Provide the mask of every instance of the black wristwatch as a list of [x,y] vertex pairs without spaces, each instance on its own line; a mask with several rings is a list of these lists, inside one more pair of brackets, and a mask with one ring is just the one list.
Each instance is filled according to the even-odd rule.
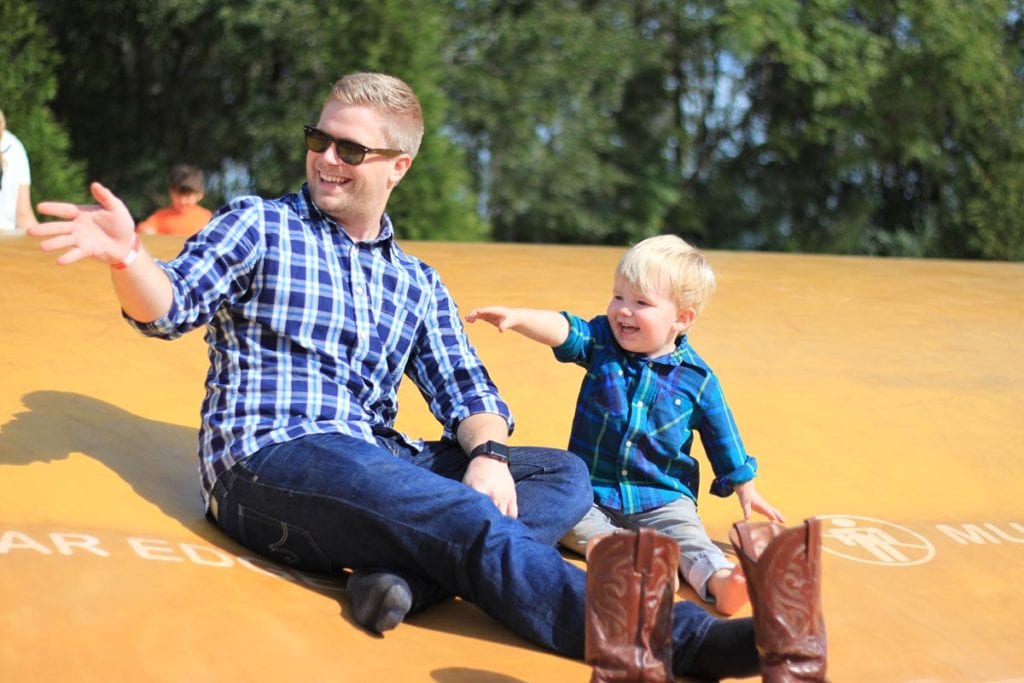
[[494,441],[486,441],[473,449],[469,454],[470,460],[479,456],[486,456],[503,462],[507,465],[509,462],[509,448],[504,444]]

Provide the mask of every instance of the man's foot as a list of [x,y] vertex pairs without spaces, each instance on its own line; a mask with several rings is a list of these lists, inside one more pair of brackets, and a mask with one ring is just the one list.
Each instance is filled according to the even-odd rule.
[[379,634],[396,627],[410,610],[412,605],[412,592],[406,581],[394,574],[357,570],[352,573],[347,582],[347,592],[355,621],[364,628]]
[[[703,680],[709,679],[716,681],[722,678],[740,678],[754,676],[759,672],[760,665],[758,652],[756,646],[753,619],[749,617],[716,620],[709,628],[703,641],[696,652],[688,669],[681,671],[675,661],[673,668],[676,675],[693,677]],[[680,655],[684,650],[677,650],[676,655]]]
[[715,599],[715,607],[722,615],[731,616],[749,602],[746,579],[740,566],[737,565],[730,570],[724,569],[718,571],[708,580],[708,591]]

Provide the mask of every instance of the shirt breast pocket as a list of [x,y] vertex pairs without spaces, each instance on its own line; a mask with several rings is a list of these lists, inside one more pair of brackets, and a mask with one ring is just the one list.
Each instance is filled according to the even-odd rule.
[[381,302],[376,319],[377,331],[380,338],[385,341],[385,345],[389,350],[398,349],[403,353],[415,337],[420,318],[415,310],[407,306],[401,306],[385,297]]
[[648,416],[648,432],[651,437],[663,442],[673,444],[677,450],[689,442],[692,438],[692,432],[693,402],[692,397],[683,391],[669,391],[661,390],[652,403]]
[[680,482],[687,489],[695,495],[699,489],[700,474],[698,462],[690,455],[694,436],[693,430],[695,406],[692,397],[687,392],[678,390],[672,391],[662,390],[652,402],[648,417],[648,451],[655,466],[668,479]]

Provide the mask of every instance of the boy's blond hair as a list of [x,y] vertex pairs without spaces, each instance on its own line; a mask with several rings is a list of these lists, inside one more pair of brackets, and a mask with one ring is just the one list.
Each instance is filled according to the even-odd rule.
[[420,102],[410,86],[402,80],[386,74],[361,72],[345,75],[332,86],[332,97],[343,104],[370,107],[381,113],[380,125],[389,146],[415,157],[422,141],[424,126]]
[[676,235],[659,235],[639,242],[626,252],[620,260],[615,275],[622,278],[632,286],[644,292],[651,292],[664,288],[679,308],[692,308],[699,314],[707,303],[716,286],[715,275],[704,253]]

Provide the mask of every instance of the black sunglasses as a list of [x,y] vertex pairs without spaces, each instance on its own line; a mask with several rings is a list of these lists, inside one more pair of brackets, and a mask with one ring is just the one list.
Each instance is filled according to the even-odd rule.
[[311,151],[317,153],[324,153],[333,142],[338,157],[348,165],[360,165],[364,160],[366,155],[372,153],[391,157],[403,154],[401,150],[377,148],[369,148],[350,140],[335,138],[312,126],[304,125],[304,139],[306,147]]

